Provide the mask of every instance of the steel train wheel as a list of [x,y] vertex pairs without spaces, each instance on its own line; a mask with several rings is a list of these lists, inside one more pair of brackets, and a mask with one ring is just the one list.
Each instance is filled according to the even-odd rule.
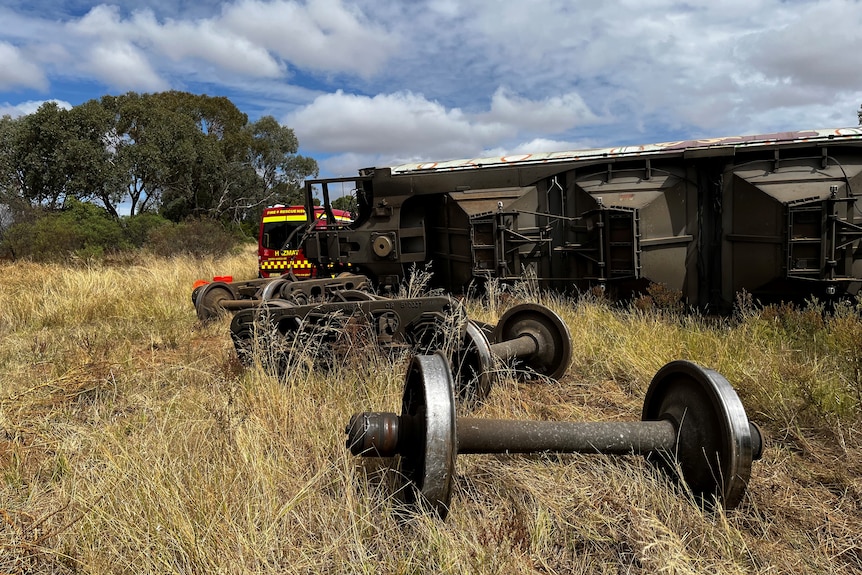
[[241,329],[237,331],[231,331],[231,336],[238,359],[243,365],[248,366],[252,365],[254,361],[254,354],[255,350],[253,330],[250,327]]
[[301,306],[309,304],[309,299],[308,295],[304,291],[298,290],[293,290],[286,294],[285,293],[285,298],[294,305]]
[[728,381],[718,373],[687,361],[675,361],[666,365],[656,373],[645,396],[642,420],[651,421],[668,419],[677,427],[676,465],[664,460],[653,460],[672,475],[680,477],[697,497],[709,504],[714,497],[721,501],[725,508],[737,507],[744,495],[750,476],[754,453],[749,422],[738,396]]
[[525,335],[532,337],[537,343],[538,349],[531,357],[523,359],[524,364],[531,370],[540,375],[556,379],[564,375],[571,361],[573,351],[570,332],[567,326],[560,316],[543,305],[529,303],[518,305],[510,309],[501,317],[494,330],[493,341],[497,343],[516,339]]
[[402,404],[402,421],[413,428],[418,436],[425,440],[412,445],[400,457],[400,472],[397,482],[397,491],[407,505],[428,505],[442,520],[447,516],[450,507],[457,450],[455,407],[452,376],[447,360],[440,353],[426,356],[417,355],[412,359],[406,380]]
[[488,397],[495,379],[495,364],[486,333],[482,326],[471,320],[467,322],[464,339],[461,349],[456,352],[453,361],[453,373],[455,392],[459,398],[469,405],[482,402]]
[[200,321],[206,322],[217,318],[225,311],[221,304],[222,301],[236,299],[236,295],[228,284],[224,282],[212,282],[200,288],[197,294],[195,304],[196,314]]
[[263,289],[260,296],[260,299],[265,302],[283,297],[282,294],[282,290],[292,282],[286,278],[280,277],[268,283]]

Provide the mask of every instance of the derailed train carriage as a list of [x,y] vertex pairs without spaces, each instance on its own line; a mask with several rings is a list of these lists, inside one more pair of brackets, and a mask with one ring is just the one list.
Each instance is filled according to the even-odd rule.
[[862,285],[862,207],[857,201],[862,185],[862,128],[846,128],[663,143],[652,145],[428,163],[364,169],[355,177],[306,181],[306,212],[317,199],[327,212],[340,189],[354,192],[357,206],[353,223],[322,226],[311,221],[302,240],[307,258],[318,265],[355,270],[372,277],[379,289],[394,288],[414,264],[431,263],[435,283],[454,293],[466,291],[471,284],[492,278],[515,280],[530,274],[544,289],[587,290],[597,286],[620,298],[641,292],[652,282],[680,292],[689,304],[716,310],[730,308],[737,293],[745,290],[762,301],[797,300],[812,296],[826,299],[856,294]]

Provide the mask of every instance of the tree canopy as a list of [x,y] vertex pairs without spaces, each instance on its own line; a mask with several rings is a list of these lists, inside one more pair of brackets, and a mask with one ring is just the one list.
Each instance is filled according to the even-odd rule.
[[13,211],[26,208],[61,209],[72,199],[100,204],[111,216],[157,213],[176,222],[193,216],[235,221],[255,219],[266,204],[295,202],[303,180],[319,173],[315,160],[298,154],[299,143],[293,131],[269,115],[252,122],[227,98],[172,91],[148,94],[128,93],[89,101],[67,110],[50,101],[42,105],[35,113],[14,119],[8,116],[0,117],[0,203]]

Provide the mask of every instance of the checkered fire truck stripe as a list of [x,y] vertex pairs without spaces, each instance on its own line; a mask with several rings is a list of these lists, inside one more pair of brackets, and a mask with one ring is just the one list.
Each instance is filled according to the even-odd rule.
[[312,263],[307,260],[302,260],[292,261],[288,259],[282,260],[269,260],[261,262],[260,267],[261,270],[272,270],[290,268],[295,270],[302,269],[310,269],[313,267]]

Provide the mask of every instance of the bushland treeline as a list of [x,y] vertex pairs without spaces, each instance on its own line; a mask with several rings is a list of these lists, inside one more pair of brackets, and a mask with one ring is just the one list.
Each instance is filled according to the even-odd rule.
[[[110,250],[110,243],[92,243],[99,234],[93,228],[107,227],[125,234],[115,246],[136,244],[140,230],[161,223],[202,219],[237,225],[246,222],[256,222],[263,207],[276,201],[295,202],[301,198],[301,181],[318,173],[316,160],[298,154],[299,143],[293,131],[269,115],[252,122],[227,98],[173,91],[148,94],[129,93],[91,100],[67,110],[47,101],[34,113],[16,118],[0,117],[0,238],[6,256],[49,257],[32,247],[43,239],[55,252],[64,250],[62,232],[86,220],[85,230],[75,229],[76,238],[69,238],[74,249]],[[121,216],[137,217],[146,214],[149,220],[138,224],[118,223]],[[32,238],[41,231],[46,238]],[[61,233],[55,241],[49,236]],[[106,221],[92,220],[99,215]]]

